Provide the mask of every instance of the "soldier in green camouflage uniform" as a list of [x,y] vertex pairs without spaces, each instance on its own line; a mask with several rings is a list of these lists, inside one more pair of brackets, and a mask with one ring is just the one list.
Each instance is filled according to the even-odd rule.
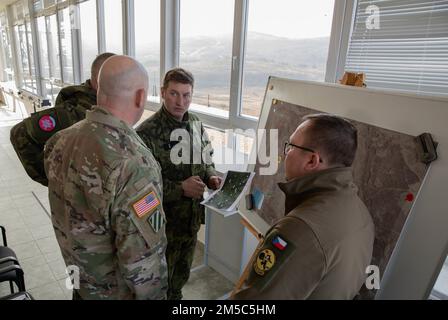
[[[222,178],[217,177],[212,161],[205,163],[200,159],[194,163],[193,158],[194,151],[201,157],[201,151],[205,149],[210,155],[212,151],[210,142],[198,117],[188,112],[194,83],[193,76],[188,72],[182,69],[175,69],[168,72],[165,78],[162,93],[164,104],[158,112],[139,126],[137,132],[150,149],[161,165],[164,188],[164,200],[163,204],[167,219],[166,231],[168,241],[167,254],[169,282],[168,299],[175,300],[182,299],[182,288],[188,280],[192,263],[199,229],[204,220],[204,207],[200,205],[206,184],[209,188],[215,189],[219,187]],[[173,130],[182,129],[186,130],[190,145],[190,155],[187,159],[187,163],[176,164],[172,162],[171,155],[173,149],[179,146],[169,140]],[[200,150],[193,150],[194,146]]]
[[100,75],[97,106],[87,113],[86,119],[54,135],[45,145],[45,168],[49,181],[49,196],[54,230],[67,266],[77,266],[80,272],[80,288],[74,292],[74,299],[166,299],[167,281],[165,218],[162,203],[163,185],[160,166],[132,127],[141,117],[147,97],[148,77],[144,67],[133,59],[125,56],[115,56],[106,61]]
[[[80,85],[71,86],[63,88],[59,93],[56,100],[54,108],[44,110],[33,114],[12,128],[10,134],[10,140],[18,156],[28,175],[35,181],[45,186],[49,183],[44,171],[43,160],[43,151],[45,143],[51,136],[60,130],[67,128],[85,118],[86,111],[96,104],[97,94],[97,77],[102,64],[110,57],[115,54],[109,53],[105,53],[98,56],[92,64],[91,75],[91,79]],[[49,120],[50,122],[48,127],[42,127],[42,121]]]

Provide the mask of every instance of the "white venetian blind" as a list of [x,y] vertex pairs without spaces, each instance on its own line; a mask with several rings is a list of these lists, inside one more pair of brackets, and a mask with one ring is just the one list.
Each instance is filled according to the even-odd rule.
[[[365,72],[367,78],[366,82],[368,87],[397,90],[418,93],[441,94],[448,95],[448,0],[375,0],[358,0],[355,19],[346,62],[346,71]],[[374,5],[379,9],[379,30],[371,27],[376,25],[372,19],[372,7],[366,12],[367,7]]]

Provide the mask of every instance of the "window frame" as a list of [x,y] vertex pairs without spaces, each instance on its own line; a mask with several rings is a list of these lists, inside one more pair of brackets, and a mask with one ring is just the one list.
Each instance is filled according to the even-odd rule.
[[[232,46],[229,107],[228,115],[223,116],[221,110],[221,115],[203,110],[193,104],[190,110],[204,122],[212,127],[223,130],[230,129],[256,129],[258,125],[258,118],[242,114],[243,73],[247,32],[248,7],[251,0],[235,0],[234,12]],[[160,82],[169,69],[179,66],[180,38],[180,0],[160,0],[160,40]],[[353,18],[353,10],[354,6],[353,1],[345,0],[335,1],[329,53],[326,70],[326,81],[335,82],[337,78],[335,70],[343,68],[343,62],[345,63],[344,47],[348,47],[348,42]],[[43,0],[43,8],[35,12],[34,0],[23,0],[22,4],[28,1],[28,8],[34,24],[41,15],[46,17],[46,30],[48,35],[48,28],[47,17],[56,14],[58,35],[58,48],[61,53],[60,24],[59,12],[72,5],[77,7],[71,14],[79,14],[79,4],[86,0],[69,0],[53,1]],[[135,57],[135,31],[134,0],[122,0],[123,50],[124,54]],[[82,67],[81,30],[72,30],[72,56],[74,81],[75,85],[81,82]],[[97,31],[98,53],[105,52],[106,37],[104,7],[104,0],[89,0],[96,2],[97,12]],[[51,83],[61,87],[72,84],[65,80],[63,74],[62,55],[60,53],[58,62],[61,74]],[[45,79],[40,77],[40,67],[35,71],[38,84],[38,92],[43,94]],[[157,111],[162,103],[148,100],[146,108],[152,111]],[[36,66],[40,66],[40,55],[34,58]],[[55,70],[49,57],[50,70]],[[39,49],[40,42],[37,37],[37,43],[34,47]],[[34,29],[37,30],[37,24]]]

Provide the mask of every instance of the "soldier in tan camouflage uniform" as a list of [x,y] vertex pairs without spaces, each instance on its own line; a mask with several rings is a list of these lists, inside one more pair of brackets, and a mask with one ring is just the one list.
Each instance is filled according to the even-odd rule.
[[105,60],[114,55],[113,53],[103,53],[96,58],[92,64],[91,73],[91,79],[80,85],[71,86],[63,88],[58,95],[55,104],[55,108],[49,109],[34,113],[28,118],[18,124],[11,129],[10,140],[18,156],[28,175],[35,181],[47,187],[48,181],[44,171],[43,158],[43,151],[45,143],[53,134],[72,125],[85,118],[86,111],[96,104],[98,83],[98,74],[101,67]]
[[[169,71],[166,75],[161,92],[164,103],[161,109],[137,128],[137,132],[152,151],[155,157],[161,164],[164,188],[164,200],[163,204],[167,217],[167,224],[166,228],[168,243],[167,254],[169,281],[168,299],[173,300],[182,299],[182,288],[188,280],[193,259],[198,233],[201,223],[204,223],[204,208],[200,204],[206,186],[212,189],[218,189],[222,179],[217,176],[212,162],[206,163],[201,159],[193,162],[194,152],[201,157],[201,152],[205,149],[212,153],[210,142],[198,117],[188,112],[191,101],[194,83],[192,74],[180,68]],[[176,164],[172,162],[171,155],[177,141],[171,141],[170,137],[173,131],[179,129],[184,129],[190,143],[190,154],[187,158],[187,163]],[[193,150],[194,145],[201,150]]]
[[98,95],[98,105],[88,112],[85,120],[55,134],[45,146],[45,168],[49,181],[49,194],[54,230],[67,266],[77,266],[80,271],[80,289],[74,291],[74,299],[165,299],[167,288],[165,217],[162,205],[162,182],[160,166],[132,127],[141,117],[147,97],[148,77],[144,67],[133,59],[125,56],[114,56],[106,61],[100,72]]

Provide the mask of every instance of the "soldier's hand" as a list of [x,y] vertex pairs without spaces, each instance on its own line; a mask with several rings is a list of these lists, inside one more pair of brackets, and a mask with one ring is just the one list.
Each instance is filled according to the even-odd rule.
[[189,178],[182,182],[182,188],[184,192],[184,196],[195,199],[200,199],[203,195],[206,186],[203,182],[199,176],[193,176]]
[[213,190],[217,190],[221,185],[222,181],[222,178],[218,176],[211,176],[208,181],[208,187]]

